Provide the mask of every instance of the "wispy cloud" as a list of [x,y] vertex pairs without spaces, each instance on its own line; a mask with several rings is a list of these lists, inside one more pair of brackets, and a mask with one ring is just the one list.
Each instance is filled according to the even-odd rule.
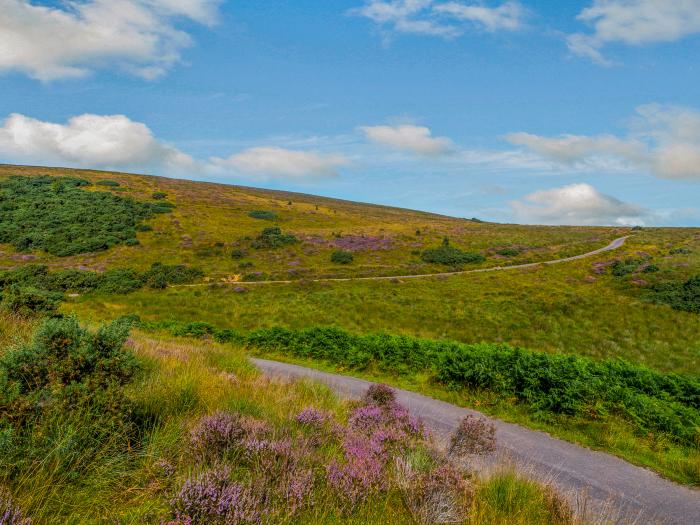
[[511,143],[522,146],[542,157],[564,165],[596,167],[611,160],[620,162],[620,166],[635,170],[641,170],[662,178],[700,180],[700,112],[691,108],[651,104],[637,107],[635,117],[631,121],[629,134],[623,138],[610,135],[565,135],[550,137],[521,132],[511,134],[506,137]]
[[391,33],[407,33],[450,38],[457,37],[472,28],[490,32],[501,31],[514,31],[524,27],[527,11],[517,0],[510,0],[491,7],[479,3],[469,2],[422,0],[367,0],[364,6],[351,10],[350,14],[367,18],[385,31]]
[[654,43],[673,42],[687,36],[700,32],[700,0],[594,0],[592,4],[581,12],[577,19],[593,27],[593,33],[574,33],[566,40],[571,53],[588,58],[601,65],[607,66],[614,65],[613,61],[604,56],[602,50],[606,45],[615,43],[636,46]]

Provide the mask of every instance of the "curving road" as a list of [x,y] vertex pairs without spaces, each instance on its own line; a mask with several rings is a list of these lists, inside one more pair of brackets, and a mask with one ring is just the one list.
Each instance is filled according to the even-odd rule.
[[[628,235],[614,240],[608,245],[602,248],[589,252],[571,257],[547,261],[507,266],[437,273],[405,275],[337,278],[322,278],[305,280],[308,282],[338,282],[361,281],[374,281],[404,279],[413,279],[435,277],[444,277],[475,273],[481,273],[522,269],[536,267],[542,265],[553,265],[588,258],[606,252],[615,250],[621,247],[630,236]],[[288,284],[299,282],[299,280],[270,280],[266,281],[228,281],[179,285],[173,287],[195,287],[208,286],[212,284],[247,285]]]
[[[670,525],[700,525],[700,491],[688,488],[664,479],[647,469],[635,466],[615,456],[595,451],[552,437],[546,433],[491,419],[496,428],[500,454],[513,460],[520,466],[540,476],[551,478],[561,491],[567,494],[586,494],[596,509],[609,508],[618,509],[640,525],[659,523]],[[397,390],[397,399],[415,415],[421,417],[427,426],[440,437],[452,432],[466,415],[482,415],[477,412],[404,390]],[[323,372],[294,365],[260,359],[251,359],[266,375],[288,378],[306,378],[324,383],[341,396],[354,399],[360,397],[371,383],[360,379]]]

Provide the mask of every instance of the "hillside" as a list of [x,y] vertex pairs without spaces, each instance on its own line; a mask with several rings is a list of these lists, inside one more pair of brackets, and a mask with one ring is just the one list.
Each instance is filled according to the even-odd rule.
[[[307,439],[296,418],[303,407],[322,407],[343,425],[357,407],[341,404],[325,390],[307,385],[282,386],[262,379],[246,362],[246,356],[259,355],[367,378],[414,390],[612,453],[691,486],[700,485],[700,377],[700,229],[571,227],[505,225],[292,193],[130,174],[56,168],[0,166],[0,343],[1,393],[10,404],[0,406],[0,446],[10,450],[15,436],[43,420],[29,436],[26,462],[38,471],[23,478],[12,468],[4,481],[41,523],[50,521],[62,491],[73,491],[76,472],[90,472],[81,490],[96,490],[94,511],[69,502],[61,514],[98,523],[122,486],[130,490],[119,502],[122,519],[174,516],[185,524],[186,511],[168,508],[167,500],[198,466],[183,436],[207,413],[231,410],[270,426],[268,441]],[[129,445],[112,458],[108,442],[94,443],[46,471],[41,455],[59,442],[70,448],[59,406],[82,407],[73,422],[96,416],[80,388],[47,405],[42,396],[53,396],[51,378],[37,391],[14,391],[12,370],[31,370],[49,379],[52,360],[26,364],[30,351],[21,350],[41,323],[35,317],[73,318],[90,327],[121,320],[104,334],[117,357],[104,368],[117,376],[104,378],[102,364],[84,384],[103,384],[106,397],[95,400]],[[555,520],[548,485],[529,485],[511,472],[476,481],[470,489],[474,501],[463,523],[582,523],[580,515]],[[322,483],[316,494],[330,510],[306,507],[277,521],[373,523],[373,503],[387,507],[394,523],[405,523],[414,510],[404,508],[406,486],[391,475],[381,481],[382,490],[361,496],[368,505],[352,516],[328,503],[334,496]],[[597,250],[624,236],[630,236],[620,248],[585,259],[511,270],[453,275],[430,275],[556,260]],[[499,482],[528,494],[521,504],[538,510],[534,516],[505,510],[489,491],[505,490]],[[317,474],[343,444],[329,437],[320,455],[293,459]],[[411,433],[395,446],[435,458],[428,445]],[[133,327],[128,347],[139,365],[134,368],[113,342],[123,340],[126,323]],[[70,379],[71,367],[85,359],[82,347],[59,364]],[[58,341],[93,341],[81,328],[61,326],[71,336]],[[56,494],[34,498],[36,486],[55,482]],[[112,387],[124,401],[126,408],[109,405]],[[241,479],[258,476],[257,465],[247,465]],[[41,349],[48,339],[41,335],[30,348]],[[85,458],[93,454],[102,459],[94,465]],[[119,427],[126,414],[132,428]],[[21,422],[7,406],[24,413]],[[159,471],[174,468],[175,479]],[[76,444],[92,437],[75,434]],[[394,276],[383,280],[352,279]]]

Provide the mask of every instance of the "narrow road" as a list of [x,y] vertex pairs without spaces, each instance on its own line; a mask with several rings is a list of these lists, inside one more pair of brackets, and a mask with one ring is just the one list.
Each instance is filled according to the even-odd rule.
[[[322,278],[305,280],[308,282],[340,282],[363,281],[375,281],[404,279],[414,279],[434,277],[444,277],[475,273],[481,273],[522,269],[536,267],[542,265],[553,265],[588,258],[606,252],[615,250],[620,248],[630,236],[625,236],[614,240],[608,245],[602,248],[589,252],[571,257],[547,261],[499,267],[494,267],[470,270],[464,270],[438,273],[406,275],[359,277],[337,278]],[[247,285],[288,284],[300,281],[298,280],[270,280],[266,281],[228,281],[178,285],[172,287],[195,287],[208,286],[212,284]]]
[[[660,523],[671,525],[700,525],[700,491],[688,488],[664,479],[647,469],[635,466],[612,455],[591,450],[550,436],[546,433],[491,419],[496,428],[499,452],[515,461],[517,465],[553,480],[564,493],[585,493],[596,507],[604,508],[607,504],[638,520],[634,523],[641,525]],[[452,433],[465,415],[482,415],[477,412],[408,391],[396,390],[398,401],[408,408],[413,415],[420,417],[431,430],[439,436]],[[260,359],[251,359],[266,375],[288,378],[306,378],[324,383],[341,396],[353,399],[360,397],[371,383],[360,379],[323,372],[294,365]]]

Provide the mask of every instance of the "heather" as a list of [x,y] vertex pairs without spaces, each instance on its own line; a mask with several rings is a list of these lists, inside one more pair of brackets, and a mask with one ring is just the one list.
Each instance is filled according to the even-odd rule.
[[146,220],[153,218],[156,214],[169,212],[171,208],[163,204],[142,203],[107,192],[85,191],[85,187],[90,185],[89,181],[70,177],[52,177],[44,176],[32,177],[14,176],[0,183],[0,242],[12,244],[18,251],[27,252],[35,250],[42,250],[61,257],[106,250],[120,244],[137,244],[136,227]]

